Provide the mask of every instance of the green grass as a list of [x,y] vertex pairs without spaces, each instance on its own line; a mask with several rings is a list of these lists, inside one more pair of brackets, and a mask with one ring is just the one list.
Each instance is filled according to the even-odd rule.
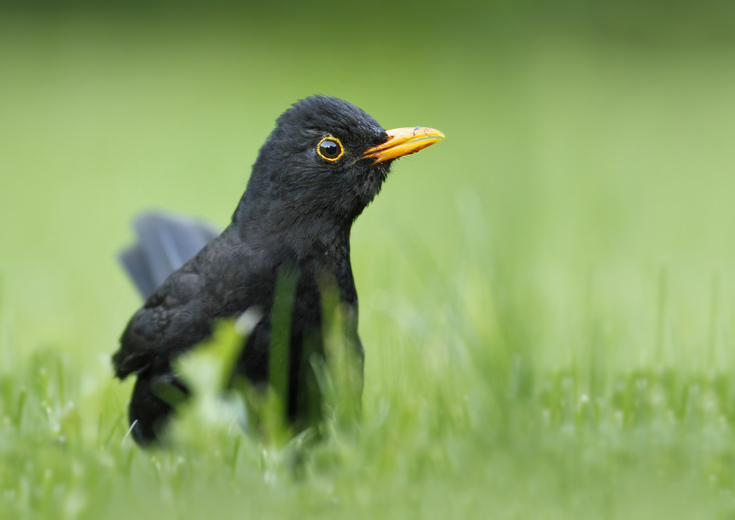
[[[358,28],[366,43],[344,48],[292,25],[289,40],[252,22],[216,20],[166,22],[105,18],[17,18],[0,20],[0,223],[0,518],[202,518],[214,515],[249,518],[733,518],[735,512],[735,360],[733,355],[735,230],[733,131],[735,60],[731,44],[661,44],[536,32],[521,39],[487,35],[480,23],[415,26],[397,36],[391,27]],[[315,92],[339,95],[363,107],[385,126],[429,125],[448,135],[440,145],[399,162],[381,194],[358,221],[353,233],[353,261],[361,302],[360,331],[366,347],[365,417],[358,435],[327,421],[325,442],[305,450],[298,440],[278,448],[246,435],[233,422],[234,404],[210,394],[182,415],[169,449],[141,452],[126,435],[125,408],[132,384],[113,381],[109,360],[125,322],[140,302],[113,257],[131,237],[127,226],[137,211],[153,206],[196,214],[225,225],[245,185],[250,164],[278,114],[292,101]],[[435,37],[432,54],[400,54],[377,67],[369,37],[407,50],[428,31]],[[204,386],[217,364],[203,352],[198,362]],[[329,48],[339,66],[326,69],[313,58]]]

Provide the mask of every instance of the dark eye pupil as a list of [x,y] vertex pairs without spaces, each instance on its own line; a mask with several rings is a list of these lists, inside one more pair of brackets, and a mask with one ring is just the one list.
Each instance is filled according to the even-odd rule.
[[340,146],[335,141],[329,140],[324,140],[320,145],[320,151],[323,156],[330,159],[333,159],[338,157],[340,153]]

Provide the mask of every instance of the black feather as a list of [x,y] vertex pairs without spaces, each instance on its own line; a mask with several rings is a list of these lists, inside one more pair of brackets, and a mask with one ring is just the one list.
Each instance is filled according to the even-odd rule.
[[[122,261],[147,300],[144,306],[133,316],[122,335],[120,348],[113,358],[117,377],[124,378],[133,373],[139,377],[130,406],[130,422],[135,423],[134,434],[139,443],[154,441],[174,408],[160,396],[161,381],[187,394],[171,369],[171,360],[210,336],[214,319],[239,315],[254,306],[264,315],[248,338],[235,370],[256,386],[267,384],[271,342],[282,336],[289,340],[287,415],[297,430],[307,426],[315,410],[321,410],[318,392],[313,392],[311,360],[324,355],[321,308],[323,280],[332,280],[348,318],[347,333],[361,366],[363,351],[357,333],[357,296],[351,267],[349,238],[353,222],[379,191],[388,173],[391,161],[374,164],[374,160],[362,158],[364,151],[389,139],[387,133],[374,119],[355,106],[336,98],[316,96],[300,101],[282,115],[260,151],[246,189],[228,227],[217,237],[199,223],[156,213],[147,214],[136,221],[137,244],[123,254]],[[271,334],[271,311],[274,307],[276,281],[287,271],[296,277],[289,334]],[[345,152],[340,160],[329,162],[317,154],[317,146],[327,135],[340,140]]]
[[144,299],[148,298],[169,276],[197,254],[204,246],[215,238],[219,233],[213,225],[185,216],[157,211],[150,211],[140,215],[134,222],[133,226],[137,239],[136,243],[122,251],[119,256],[120,260]]

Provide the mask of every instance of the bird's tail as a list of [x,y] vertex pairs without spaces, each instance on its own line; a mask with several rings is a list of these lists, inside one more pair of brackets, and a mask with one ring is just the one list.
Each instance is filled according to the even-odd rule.
[[138,216],[132,225],[138,240],[120,253],[119,259],[144,299],[148,298],[163,282],[172,273],[193,257],[207,244],[220,234],[215,227],[207,223],[186,216],[156,211],[149,211]]

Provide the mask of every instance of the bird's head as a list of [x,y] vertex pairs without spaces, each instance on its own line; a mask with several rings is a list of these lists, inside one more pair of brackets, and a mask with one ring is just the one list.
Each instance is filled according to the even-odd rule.
[[395,159],[420,150],[439,141],[445,136],[437,130],[421,127],[404,128],[387,131],[370,116],[356,106],[334,97],[312,96],[296,103],[279,117],[275,128],[261,149],[242,202],[267,202],[272,219],[278,216],[295,221],[304,220],[326,220],[351,225],[354,220],[379,192]]

